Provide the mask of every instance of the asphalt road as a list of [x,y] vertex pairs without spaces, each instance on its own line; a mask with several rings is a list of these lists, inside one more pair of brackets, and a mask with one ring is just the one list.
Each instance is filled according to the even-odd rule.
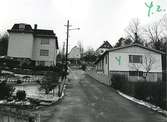
[[71,80],[70,85],[68,85],[66,91],[64,99],[57,105],[55,105],[45,108],[40,111],[41,115],[41,121],[44,122],[167,122],[167,118],[163,117],[163,116],[144,107],[130,101],[117,94],[113,89],[102,84],[101,84],[87,75],[86,75],[81,71],[72,71],[69,77]]

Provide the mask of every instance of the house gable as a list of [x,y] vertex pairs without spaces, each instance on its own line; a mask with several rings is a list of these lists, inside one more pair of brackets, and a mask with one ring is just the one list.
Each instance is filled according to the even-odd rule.
[[108,41],[104,41],[104,43],[95,51],[101,55],[107,50],[111,49],[112,48],[113,48],[111,45]]
[[80,59],[81,57],[80,53],[80,49],[76,46],[74,47],[73,47],[68,55],[68,58],[71,59]]

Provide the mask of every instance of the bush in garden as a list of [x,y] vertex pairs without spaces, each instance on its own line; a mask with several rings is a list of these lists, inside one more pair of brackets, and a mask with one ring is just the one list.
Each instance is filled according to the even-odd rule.
[[16,94],[16,98],[20,101],[21,100],[25,100],[26,96],[26,92],[23,90],[18,90]]
[[84,64],[82,64],[81,68],[84,72],[86,69],[86,65]]
[[23,82],[21,80],[16,80],[18,81],[15,83],[20,84]]
[[0,83],[0,99],[7,99],[11,97],[14,91],[14,88],[10,85],[7,84],[6,81],[4,81]]
[[44,77],[42,81],[40,82],[41,88],[42,89],[44,89],[46,94],[50,94],[48,93],[60,84],[59,83],[60,74],[56,72],[50,71],[51,72],[47,72]]
[[67,76],[65,75],[69,75],[66,73],[65,67],[66,69],[65,65],[59,63],[54,67],[49,67],[48,71],[46,72],[43,79],[38,83],[41,85],[40,89],[44,89],[46,94],[50,94],[48,93],[60,84],[59,82],[59,79],[62,78],[62,80]]

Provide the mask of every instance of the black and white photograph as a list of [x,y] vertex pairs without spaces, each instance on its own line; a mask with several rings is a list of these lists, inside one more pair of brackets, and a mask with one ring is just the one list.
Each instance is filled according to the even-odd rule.
[[167,122],[167,0],[1,0],[0,13],[0,122]]

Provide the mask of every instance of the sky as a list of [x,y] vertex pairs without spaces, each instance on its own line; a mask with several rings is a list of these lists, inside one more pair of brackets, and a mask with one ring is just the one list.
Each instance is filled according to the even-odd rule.
[[[0,13],[0,33],[12,28],[15,23],[24,23],[31,24],[32,27],[34,27],[34,24],[38,24],[38,29],[49,29],[54,30],[58,38],[59,44],[60,49],[66,40],[66,28],[65,26],[68,19],[72,28],[80,28],[80,30],[71,30],[69,40],[69,50],[76,45],[79,40],[82,43],[85,49],[92,47],[96,50],[103,42],[103,41],[108,40],[113,46],[120,37],[126,37],[126,33],[125,30],[129,24],[132,19],[137,18],[139,19],[142,25],[146,25],[154,22],[160,19],[166,14],[167,4],[167,0],[1,0]],[[150,16],[148,16],[148,12],[151,2],[153,2],[153,7],[150,8]],[[157,12],[158,7],[161,8],[161,12]],[[146,2],[148,6],[145,5]]]

